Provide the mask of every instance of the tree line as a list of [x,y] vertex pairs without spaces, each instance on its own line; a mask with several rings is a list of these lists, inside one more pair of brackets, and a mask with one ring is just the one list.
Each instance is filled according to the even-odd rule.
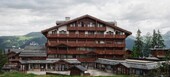
[[134,41],[134,45],[132,51],[133,51],[131,56],[136,58],[143,57],[148,57],[150,53],[150,48],[156,48],[154,47],[159,48],[164,48],[165,47],[164,40],[162,36],[160,31],[159,30],[155,31],[157,30],[153,30],[153,34],[152,35],[149,33],[145,34],[147,35],[142,37],[141,35],[141,31],[138,29],[135,42]]

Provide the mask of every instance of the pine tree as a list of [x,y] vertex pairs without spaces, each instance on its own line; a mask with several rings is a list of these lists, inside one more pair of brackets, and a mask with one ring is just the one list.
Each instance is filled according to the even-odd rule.
[[151,37],[150,33],[147,33],[144,40],[143,50],[144,52],[143,51],[144,56],[149,56],[151,45],[152,35]]
[[152,47],[153,49],[156,45],[157,47],[157,34],[154,28],[152,38],[151,48]]
[[7,61],[7,57],[3,54],[1,48],[0,50],[0,73],[1,71],[3,66]]
[[159,48],[164,48],[165,47],[164,40],[162,37],[162,36],[159,30],[158,29],[157,36],[157,43]]
[[133,47],[133,50],[132,57],[138,57],[143,56],[142,52],[143,46],[142,38],[140,34],[141,34],[141,31],[138,29],[136,38],[135,43]]

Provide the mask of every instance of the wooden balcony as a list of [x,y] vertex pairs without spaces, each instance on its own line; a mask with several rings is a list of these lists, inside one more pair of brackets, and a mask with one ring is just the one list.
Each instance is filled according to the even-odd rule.
[[112,55],[122,55],[126,54],[126,52],[122,50],[106,50],[102,51],[96,51],[96,53],[103,55],[101,54]]
[[125,39],[126,37],[126,35],[109,35],[105,34],[107,35],[101,34],[48,34],[47,37],[50,38],[104,38],[108,39],[106,38],[120,39]]
[[[65,54],[70,55],[79,55],[83,54],[81,55],[89,54],[89,51],[85,51],[75,50],[70,50],[66,51],[68,50],[63,51],[59,50],[58,51],[56,50],[50,50],[46,53],[51,54],[63,54],[67,55]],[[92,52],[96,53],[96,55],[123,55],[127,53],[123,50],[97,50]]]
[[77,30],[86,31],[84,30],[93,31],[106,31],[106,27],[67,27],[67,30]]
[[124,42],[123,44],[99,44],[88,42],[82,43],[84,42],[73,43],[72,41],[71,43],[67,42],[61,42],[51,41],[53,42],[48,42],[48,46],[54,47],[59,45],[63,45],[63,44],[70,47],[125,47],[125,46]]
[[87,51],[83,51],[71,50],[66,51],[68,50],[48,50],[48,52],[46,53],[51,54],[67,54],[71,55],[76,54],[85,54],[89,52]]
[[94,62],[96,59],[97,58],[76,58],[81,62]]

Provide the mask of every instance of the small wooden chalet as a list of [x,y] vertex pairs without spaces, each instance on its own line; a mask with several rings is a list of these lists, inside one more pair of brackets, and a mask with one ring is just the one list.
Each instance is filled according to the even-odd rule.
[[76,66],[71,67],[67,70],[70,70],[70,75],[78,75],[82,76],[85,75],[85,71],[86,71],[88,70],[84,67],[80,65],[76,65]]
[[19,58],[20,60],[19,54],[21,53],[22,49],[5,49],[5,54],[7,55],[8,61],[3,67],[3,70],[18,70],[19,68]]
[[152,71],[150,70],[158,68],[158,65],[159,63],[155,61],[140,60],[130,59],[120,60],[116,60],[104,59],[100,58],[98,59],[97,59],[95,63],[96,63],[96,68],[104,71],[109,71],[109,70],[114,73],[117,74],[134,74],[141,75],[145,75],[149,72],[147,71]]
[[48,59],[46,60],[22,60],[20,61],[21,65],[21,70],[24,71],[65,71],[69,68],[75,65],[80,65],[81,61],[80,63],[77,59]]
[[170,56],[170,49],[166,48],[152,48],[150,49],[151,51],[152,56],[156,57],[161,59],[166,57],[167,55],[168,57],[168,53]]

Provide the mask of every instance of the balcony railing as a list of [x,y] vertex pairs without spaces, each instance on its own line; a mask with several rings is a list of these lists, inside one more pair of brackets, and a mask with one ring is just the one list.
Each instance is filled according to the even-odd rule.
[[[48,54],[70,54],[68,55],[72,54],[70,55],[77,54],[87,54],[90,52],[88,51],[73,50],[67,50],[63,51],[57,50],[48,50]],[[102,54],[111,55],[122,55],[127,53],[123,50],[95,50],[97,51],[92,51],[98,55],[104,55]]]
[[96,59],[97,58],[76,58],[81,62],[94,62]]
[[81,42],[76,42],[78,43],[74,42],[76,43],[70,42],[72,43],[68,42],[65,42],[61,41],[63,42],[51,41],[49,43],[48,41],[48,46],[53,46],[51,47],[57,46],[62,44],[72,47],[125,47],[125,43],[117,44],[106,44],[108,43],[104,44],[100,44],[88,42],[83,43]]
[[106,27],[67,27],[67,30],[82,30],[86,31],[84,30],[93,31],[97,31],[95,30],[100,31],[105,31],[106,29]]
[[107,35],[101,34],[48,34],[47,37],[50,38],[111,38],[122,39],[126,38],[126,35],[109,35],[105,34]]

